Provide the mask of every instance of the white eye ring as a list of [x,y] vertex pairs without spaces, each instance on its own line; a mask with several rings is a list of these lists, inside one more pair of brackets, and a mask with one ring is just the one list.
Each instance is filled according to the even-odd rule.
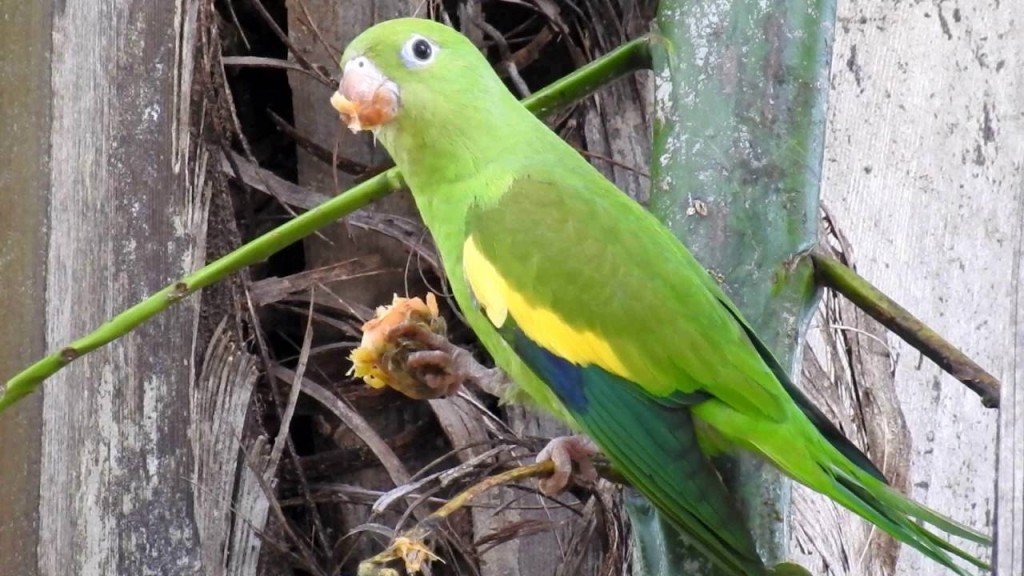
[[440,48],[428,39],[418,34],[413,34],[405,43],[402,47],[400,54],[402,62],[406,67],[411,69],[423,67],[432,64]]

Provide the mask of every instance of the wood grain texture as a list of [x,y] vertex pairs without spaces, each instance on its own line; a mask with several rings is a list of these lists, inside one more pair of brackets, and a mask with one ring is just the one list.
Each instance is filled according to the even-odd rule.
[[[266,524],[269,505],[266,497],[260,489],[252,468],[258,466],[261,454],[252,454],[253,446],[242,446],[250,398],[259,375],[257,358],[240,349],[225,317],[216,329],[202,360],[202,370],[192,390],[192,424],[191,435],[195,460],[195,486],[194,503],[204,571],[207,576],[250,576],[255,574],[262,543],[258,534]],[[244,451],[250,456],[239,457]]]
[[[1019,335],[1016,318],[1020,279],[1013,276],[1013,262],[1019,257],[1024,129],[1021,119],[1023,4],[994,0],[972,3],[853,0],[841,3],[835,42],[827,144],[823,173],[823,199],[856,250],[859,272],[974,358],[1009,386],[1014,377],[1014,344]],[[996,412],[982,408],[976,396],[890,334],[888,344],[895,356],[896,390],[912,437],[910,496],[976,528],[992,531],[996,508]],[[895,573],[920,576],[946,573],[939,567],[904,546]],[[1009,472],[1003,451],[1002,488],[1012,473],[1020,477],[1020,462]],[[1004,411],[1004,442],[1010,425]],[[968,550],[987,556],[978,546],[968,546]]]
[[[48,57],[51,33],[48,2],[25,2],[0,5],[0,83],[0,203],[0,308],[0,382],[44,354],[44,304],[47,203],[50,91]],[[0,417],[0,436],[3,440],[0,458],[0,554],[5,573],[30,576],[36,573],[38,535],[39,455],[42,397],[34,394]]]
[[[1014,300],[1016,309],[1013,315],[1015,330],[1013,371],[1004,382],[999,421],[996,520],[997,547],[996,556],[996,573],[1001,576],[1016,576],[1024,574],[1024,331],[1021,327],[1024,320],[1024,245],[1022,239],[1024,232],[1018,227],[1014,261]],[[1024,206],[1018,202],[1018,223],[1024,214]]]
[[[134,0],[115,3],[88,0],[58,3],[53,19],[50,224],[46,294],[47,348],[55,349],[196,267],[203,256],[205,206],[202,165],[190,166],[189,101],[195,1],[153,2]],[[125,337],[77,361],[48,382],[44,396],[40,518],[39,572],[45,575],[84,574],[174,575],[198,573],[201,563],[193,514],[193,459],[189,431],[194,327],[197,321],[198,299],[187,299]]]

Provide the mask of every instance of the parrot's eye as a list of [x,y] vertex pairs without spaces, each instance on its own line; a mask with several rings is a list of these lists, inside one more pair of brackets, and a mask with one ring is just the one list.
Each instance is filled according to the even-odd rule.
[[438,48],[430,40],[418,35],[413,35],[403,46],[401,52],[402,60],[406,67],[411,68],[418,68],[430,64],[435,58]]
[[429,60],[432,54],[432,48],[429,43],[429,42],[424,39],[417,39],[412,45],[412,50],[414,57],[421,61],[425,61]]

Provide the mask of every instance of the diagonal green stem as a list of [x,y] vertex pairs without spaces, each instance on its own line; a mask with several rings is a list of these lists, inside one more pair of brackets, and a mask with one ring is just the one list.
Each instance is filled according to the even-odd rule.
[[143,301],[122,312],[94,331],[36,362],[7,382],[0,400],[0,412],[36,389],[45,380],[74,360],[123,336],[180,300],[223,279],[246,266],[261,262],[276,252],[340,218],[401,187],[402,177],[395,168],[379,175],[278,227],[204,267],[166,287]]
[[665,41],[658,35],[646,35],[629,42],[586,65],[573,73],[553,83],[523,100],[524,105],[539,116],[545,116],[567,104],[581,99],[605,85],[629,73],[639,70],[651,68],[651,44]]
[[840,261],[819,250],[814,250],[810,254],[818,284],[832,288],[940,366],[946,372],[958,379],[980,397],[983,405],[989,408],[999,408],[1000,384],[998,380],[957,348],[905,309]]
[[[0,412],[34,391],[46,380],[74,360],[123,336],[180,300],[223,279],[247,266],[259,263],[280,250],[403,186],[402,176],[396,168],[392,168],[257,238],[195,272],[166,287],[138,304],[121,313],[91,333],[48,355],[16,375],[0,387]],[[630,42],[547,87],[524,101],[524,105],[539,115],[545,115],[580,98],[630,72],[650,67],[650,35]]]

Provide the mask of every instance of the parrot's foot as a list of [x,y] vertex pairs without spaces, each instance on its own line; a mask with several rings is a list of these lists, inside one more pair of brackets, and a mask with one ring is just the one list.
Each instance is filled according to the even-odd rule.
[[407,368],[428,386],[439,393],[442,397],[455,395],[463,383],[469,378],[457,365],[456,357],[447,351],[435,350],[428,350],[411,353],[407,360]]
[[402,339],[415,341],[427,349],[414,352],[409,355],[406,364],[411,374],[441,395],[450,396],[455,395],[463,384],[469,382],[494,395],[501,395],[510,384],[504,373],[498,369],[489,369],[477,362],[470,352],[451,343],[444,337],[417,323],[405,322],[391,329],[386,337],[393,342]]
[[597,445],[586,436],[566,436],[552,439],[536,458],[536,462],[553,461],[556,470],[550,477],[543,479],[538,482],[541,492],[550,497],[564,491],[571,477],[573,468],[573,462],[577,463],[579,470],[578,476],[587,482],[593,482],[599,477],[590,459],[600,451]]

